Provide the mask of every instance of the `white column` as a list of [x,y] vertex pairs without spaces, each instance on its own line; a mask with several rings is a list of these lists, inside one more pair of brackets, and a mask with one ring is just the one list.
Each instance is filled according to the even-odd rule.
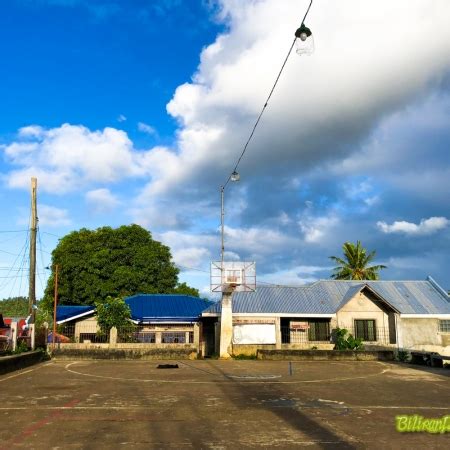
[[195,322],[193,332],[194,333],[193,338],[193,343],[194,345],[197,349],[198,351],[202,350],[200,348],[200,324]]
[[11,338],[12,342],[11,343],[12,347],[12,351],[15,351],[17,347],[17,339],[18,323],[16,322],[12,322],[11,325]]
[[117,345],[117,329],[116,327],[112,327],[110,330],[109,337],[109,347],[116,347]]
[[31,350],[34,350],[35,348],[35,325],[34,323],[29,325],[29,331],[31,339],[31,344],[30,342],[31,348]]
[[220,358],[224,359],[228,359],[231,357],[230,354],[231,349],[233,328],[232,323],[232,294],[223,292],[222,296],[221,307],[220,330],[220,349],[219,354]]
[[276,317],[275,319],[275,323],[276,341],[276,350],[281,349],[282,338],[281,334],[280,317]]

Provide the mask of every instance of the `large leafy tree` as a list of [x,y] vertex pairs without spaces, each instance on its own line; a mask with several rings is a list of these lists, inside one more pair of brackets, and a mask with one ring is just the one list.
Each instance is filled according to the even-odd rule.
[[114,298],[109,295],[106,299],[95,302],[96,310],[96,315],[98,324],[103,333],[108,333],[112,327],[121,328],[130,325],[131,312],[129,307],[126,303],[123,298],[119,297]]
[[333,270],[331,278],[339,280],[375,280],[379,279],[379,271],[387,267],[383,265],[369,265],[375,258],[376,251],[369,252],[362,246],[360,241],[357,241],[356,245],[350,242],[345,242],[343,245],[344,258],[334,256],[330,256],[330,259],[334,261],[337,265]]
[[[83,229],[71,232],[60,240],[52,255],[52,268],[59,264],[58,290],[59,304],[71,304],[90,305],[109,296],[122,297],[139,293],[184,293],[188,286],[178,283],[178,269],[172,261],[169,247],[153,239],[151,233],[136,224],[117,228],[104,227],[93,230]],[[52,270],[44,295],[43,304],[50,309],[53,299],[54,274]],[[190,295],[198,295],[198,291],[190,287]]]

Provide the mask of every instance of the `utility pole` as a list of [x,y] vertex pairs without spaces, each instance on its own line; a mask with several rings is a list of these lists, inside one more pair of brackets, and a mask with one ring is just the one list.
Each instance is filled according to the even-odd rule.
[[36,200],[37,192],[37,178],[33,177],[31,179],[31,214],[30,237],[30,252],[29,257],[30,261],[29,280],[29,313],[31,316],[31,323],[35,324],[36,308],[36,294],[35,290],[36,274],[36,246],[37,224],[37,198]]
[[55,348],[56,326],[57,312],[57,308],[58,288],[58,274],[59,266],[57,263],[55,266],[55,271],[54,292],[54,311],[53,324],[52,343],[53,351]]

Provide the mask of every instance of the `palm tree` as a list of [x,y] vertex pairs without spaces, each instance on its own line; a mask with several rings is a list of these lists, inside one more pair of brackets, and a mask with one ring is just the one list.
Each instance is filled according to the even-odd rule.
[[386,268],[386,266],[382,265],[367,266],[374,259],[376,252],[374,251],[367,253],[366,249],[362,246],[360,241],[357,241],[356,245],[350,242],[345,242],[343,246],[344,259],[334,256],[328,257],[339,265],[334,268],[331,278],[339,280],[375,280],[379,279],[379,271]]

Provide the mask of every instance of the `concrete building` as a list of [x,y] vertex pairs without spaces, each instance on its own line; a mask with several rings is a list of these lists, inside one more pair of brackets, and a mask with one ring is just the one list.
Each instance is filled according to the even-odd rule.
[[[189,345],[198,348],[200,339],[199,324],[199,317],[201,312],[213,304],[209,301],[186,295],[164,294],[139,294],[124,299],[131,311],[131,320],[134,325],[130,330],[118,330],[118,343],[130,342],[137,343],[154,344],[163,348],[167,346],[180,346]],[[101,335],[95,314],[95,306],[69,306],[63,305],[57,307],[57,321],[59,333],[64,336],[69,338],[71,342],[79,344],[102,343],[108,342],[109,336]]]
[[[232,299],[232,317],[233,335],[228,350],[230,354],[254,354],[259,349],[331,349],[335,346],[332,341],[333,331],[337,328],[345,328],[354,336],[362,339],[366,349],[394,348],[439,352],[443,355],[450,355],[450,300],[449,295],[429,276],[426,281],[348,281],[322,280],[306,286],[296,287],[258,287],[256,292],[234,293]],[[202,312],[203,342],[201,343],[204,354],[218,353],[220,334],[220,302]]]

